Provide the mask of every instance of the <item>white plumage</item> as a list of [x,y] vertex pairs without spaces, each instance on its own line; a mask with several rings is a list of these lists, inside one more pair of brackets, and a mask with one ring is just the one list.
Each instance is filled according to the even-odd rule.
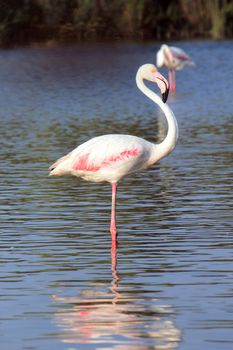
[[82,144],[75,149],[64,158],[59,159],[56,163],[52,165],[53,170],[52,170],[51,175],[59,175],[69,173],[71,174],[89,181],[99,182],[106,181],[111,183],[118,181],[126,175],[147,167],[150,156],[153,152],[155,145],[139,137],[128,135],[110,134],[108,135],[98,136]]

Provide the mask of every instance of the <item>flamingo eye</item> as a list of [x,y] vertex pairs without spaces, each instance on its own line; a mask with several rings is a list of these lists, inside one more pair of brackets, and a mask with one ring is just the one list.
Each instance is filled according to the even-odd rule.
[[151,72],[154,73],[157,71],[155,67],[153,67],[152,69],[151,67]]

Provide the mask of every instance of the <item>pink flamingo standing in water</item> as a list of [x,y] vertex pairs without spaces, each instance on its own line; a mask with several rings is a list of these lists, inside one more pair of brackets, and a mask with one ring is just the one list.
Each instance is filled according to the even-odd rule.
[[[100,182],[106,181],[112,184],[112,198],[111,221],[110,230],[112,238],[113,248],[116,246],[117,235],[116,224],[116,200],[117,182],[127,175],[148,168],[170,153],[174,148],[176,144],[178,136],[178,126],[174,115],[170,108],[165,103],[167,99],[169,90],[167,80],[159,73],[154,65],[150,64],[144,64],[138,70],[136,76],[136,83],[138,87],[144,94],[161,108],[166,118],[168,126],[167,134],[164,140],[159,144],[154,144],[143,139],[135,136],[120,134],[112,134],[95,137],[77,147],[73,151],[56,161],[50,168],[50,175],[58,175],[71,174],[89,181]],[[144,79],[156,83],[160,89],[162,94],[162,99],[144,84]]]
[[176,89],[176,72],[177,70],[181,70],[186,66],[193,66],[195,65],[193,61],[191,59],[182,49],[175,47],[169,46],[164,44],[157,53],[156,57],[156,61],[157,67],[162,67],[163,65],[167,67],[168,68],[169,86],[171,91],[175,91]]

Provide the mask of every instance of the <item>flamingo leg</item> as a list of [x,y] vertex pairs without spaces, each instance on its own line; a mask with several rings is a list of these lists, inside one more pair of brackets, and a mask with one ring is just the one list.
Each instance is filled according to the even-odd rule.
[[176,89],[176,72],[174,68],[172,71],[172,75],[173,87],[173,91],[177,90]]
[[168,74],[169,81],[169,85],[170,91],[175,91],[176,87],[175,69],[169,69]]
[[112,245],[113,243],[116,247],[117,238],[116,223],[116,200],[117,184],[118,183],[114,182],[112,184],[112,200],[111,217],[111,221],[110,230],[112,238]]
[[170,68],[168,71],[169,88],[171,91],[172,89],[172,71]]
[[118,282],[120,278],[119,277],[117,270],[117,253],[116,244],[113,240],[112,242],[111,254],[112,262],[112,275],[113,277],[111,291],[113,292],[114,296],[112,303],[113,304],[115,305],[120,297],[121,297],[121,295],[118,291]]

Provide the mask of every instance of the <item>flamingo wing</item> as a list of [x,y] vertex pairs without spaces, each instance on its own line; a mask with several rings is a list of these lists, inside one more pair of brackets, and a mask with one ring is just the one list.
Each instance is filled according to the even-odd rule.
[[187,53],[183,50],[177,47],[172,47],[174,46],[170,47],[171,52],[173,56],[181,60],[191,60],[191,59]]
[[178,70],[183,68],[186,65],[192,66],[196,65],[194,63],[188,54],[183,50],[177,47],[170,47],[171,52],[173,56],[174,60],[176,60],[177,63],[177,67],[176,67]]
[[121,152],[116,152],[116,151],[112,154],[108,154],[106,158],[102,161],[92,161],[90,160],[91,156],[91,154],[86,154],[82,155],[75,161],[73,165],[73,169],[77,171],[89,171],[94,172],[100,170],[100,169],[109,167],[113,165],[115,165],[119,162],[124,162],[137,156],[142,152],[136,148],[134,149],[127,149]]
[[73,151],[71,155],[72,159],[72,170],[77,171],[92,172],[96,172],[101,169],[106,168],[117,165],[117,164],[126,162],[130,160],[136,160],[143,152],[141,143],[137,141],[135,137],[128,135],[105,135],[103,136],[97,137],[90,140],[83,144]]

